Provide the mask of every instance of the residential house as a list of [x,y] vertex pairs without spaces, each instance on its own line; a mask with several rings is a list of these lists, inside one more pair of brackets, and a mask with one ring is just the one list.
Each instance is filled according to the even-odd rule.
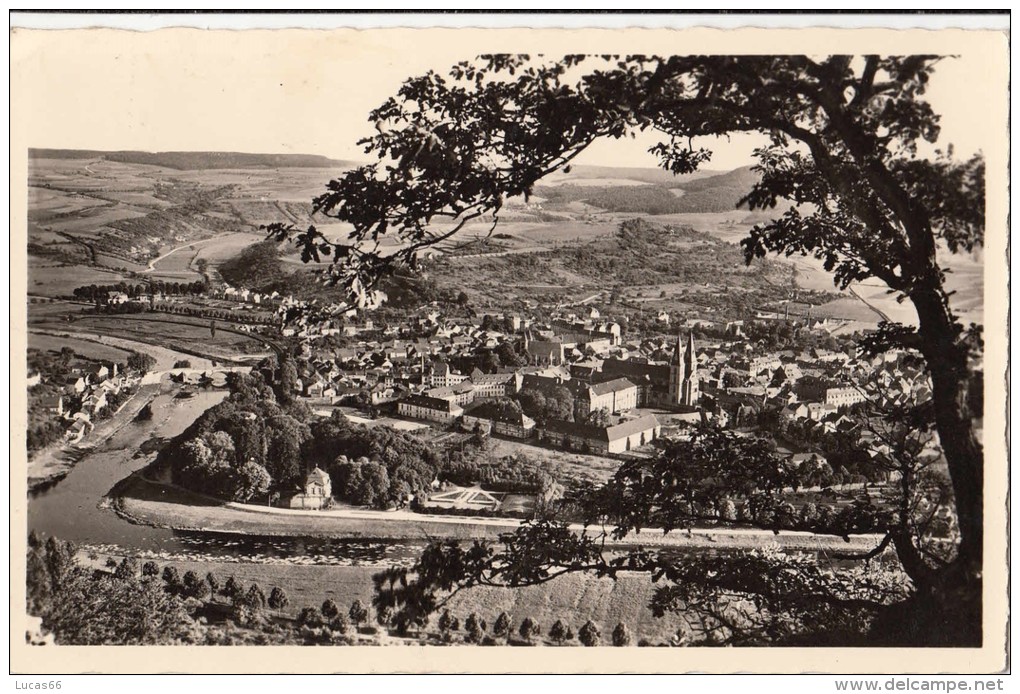
[[494,398],[512,395],[517,392],[517,375],[513,372],[486,374],[475,368],[470,377],[470,381],[474,387],[474,398]]
[[868,400],[863,391],[853,387],[839,387],[837,388],[829,388],[825,390],[824,402],[838,408],[851,406]]
[[68,443],[75,444],[79,443],[92,429],[92,425],[87,421],[77,418],[65,432],[65,439]]
[[46,397],[41,399],[40,404],[47,410],[61,416],[64,414],[64,407],[63,398],[60,394],[55,396]]
[[331,500],[331,480],[328,474],[316,466],[306,477],[305,484],[302,492],[295,495],[289,499],[288,504],[290,508],[307,509],[321,509],[328,506]]
[[468,379],[468,376],[456,371],[452,369],[448,363],[441,361],[433,364],[431,372],[429,376],[429,382],[432,387],[449,387],[460,383]]
[[65,382],[65,391],[69,393],[80,394],[84,392],[88,384],[86,377],[79,375],[71,374]]

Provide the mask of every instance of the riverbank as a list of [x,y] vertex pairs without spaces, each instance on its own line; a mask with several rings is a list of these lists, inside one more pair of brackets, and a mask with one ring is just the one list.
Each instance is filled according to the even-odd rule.
[[90,433],[82,444],[62,444],[42,452],[27,462],[27,477],[28,491],[31,493],[55,484],[67,476],[77,464],[94,450],[104,444],[124,427],[134,421],[143,407],[152,402],[161,391],[160,383],[140,385],[135,393],[131,395],[109,419],[98,423],[94,431]]
[[[182,531],[243,534],[270,537],[304,537],[332,539],[415,541],[435,539],[497,539],[500,534],[512,531],[521,524],[516,519],[433,516],[406,511],[375,511],[368,509],[339,509],[327,511],[304,511],[225,503],[135,475],[114,490],[111,506],[121,517],[133,523]],[[763,530],[739,528],[697,528],[690,531],[677,531],[667,534],[651,530],[629,536],[623,541],[608,540],[606,545],[718,549],[748,549],[775,544],[792,551],[866,551],[876,546],[879,537],[858,535],[847,542],[840,538],[791,531],[778,534]],[[580,533],[583,526],[577,525],[571,528]]]

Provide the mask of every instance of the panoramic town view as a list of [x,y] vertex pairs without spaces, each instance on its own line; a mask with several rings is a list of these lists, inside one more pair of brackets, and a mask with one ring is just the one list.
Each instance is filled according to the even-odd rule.
[[[545,63],[522,56],[488,56],[415,78],[369,117],[376,126],[360,160],[239,152],[31,149],[28,172],[28,603],[33,643],[94,644],[548,646],[972,646],[981,644],[983,213],[984,168],[980,155],[910,155],[938,123],[917,86],[937,77],[940,61],[922,57],[572,58]],[[573,158],[593,142],[649,127],[663,139],[644,167]],[[750,129],[764,133],[760,148],[740,166],[718,166],[688,139]]]

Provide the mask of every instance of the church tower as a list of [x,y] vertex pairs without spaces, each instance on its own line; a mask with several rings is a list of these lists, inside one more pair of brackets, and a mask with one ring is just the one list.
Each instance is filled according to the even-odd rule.
[[678,405],[683,404],[683,386],[685,379],[685,363],[682,340],[681,336],[678,331],[674,352],[670,361],[669,372],[669,404],[674,405]]
[[693,333],[689,333],[687,347],[683,356],[684,370],[684,377],[681,386],[681,403],[689,407],[696,407],[700,399],[700,391],[699,380],[697,370],[697,360],[693,336]]

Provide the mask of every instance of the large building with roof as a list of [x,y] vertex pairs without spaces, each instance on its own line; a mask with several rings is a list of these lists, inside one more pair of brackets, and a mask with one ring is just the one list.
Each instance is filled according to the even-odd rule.
[[602,409],[610,413],[618,413],[633,409],[638,406],[638,389],[636,385],[626,378],[618,378],[591,384],[575,381],[575,417],[580,418],[586,417],[589,413]]
[[661,426],[655,415],[649,414],[641,417],[621,421],[613,426],[601,427],[557,420],[550,420],[539,431],[540,440],[559,447],[586,452],[615,454],[624,453],[650,443],[661,435]]
[[475,431],[478,426],[483,432],[489,434],[493,433],[504,436],[522,439],[530,438],[535,432],[536,421],[517,409],[495,401],[487,401],[479,404],[466,411],[461,419],[461,427],[467,431]]
[[451,400],[431,397],[425,395],[415,394],[409,396],[398,404],[398,414],[411,418],[438,422],[448,424],[459,418],[463,413],[463,408]]

